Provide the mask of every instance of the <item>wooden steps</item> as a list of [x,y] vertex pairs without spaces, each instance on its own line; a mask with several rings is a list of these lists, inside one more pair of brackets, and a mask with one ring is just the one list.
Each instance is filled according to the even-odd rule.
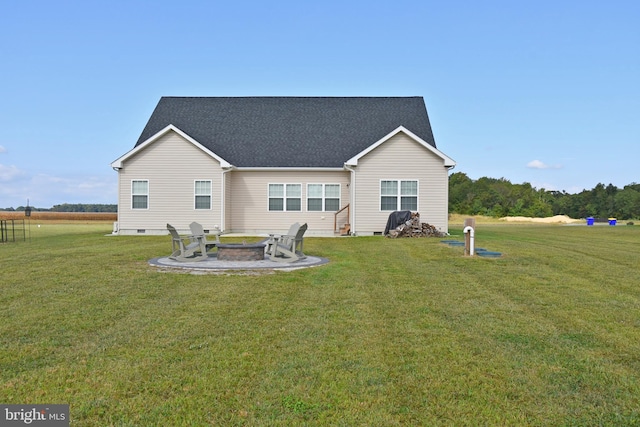
[[344,226],[340,228],[339,233],[342,237],[343,236],[349,235],[350,229],[350,224],[345,224]]

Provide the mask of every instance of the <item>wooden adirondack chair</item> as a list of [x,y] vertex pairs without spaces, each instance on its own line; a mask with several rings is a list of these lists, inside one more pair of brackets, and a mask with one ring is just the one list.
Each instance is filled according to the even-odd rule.
[[167,228],[171,234],[172,240],[172,254],[168,257],[174,260],[183,262],[198,261],[207,259],[207,254],[204,239],[194,236],[180,236],[174,227],[167,223]]
[[302,251],[303,247],[303,237],[308,227],[306,223],[301,226],[297,223],[295,223],[290,228],[286,235],[271,235],[267,242],[266,253],[270,256],[270,260],[282,262],[292,262],[306,258],[306,257]]
[[212,234],[215,236],[215,240],[208,240],[203,227],[200,223],[192,222],[190,225],[190,229],[193,237],[203,239],[206,251],[208,251],[212,248],[216,247],[220,242],[219,237],[220,233],[218,232]]
[[292,224],[289,229],[287,233],[283,235],[273,234],[269,234],[269,238],[262,242],[266,244],[265,251],[265,255],[271,255],[275,246],[276,242],[284,236],[292,236],[296,234],[300,228],[300,224],[296,222],[296,223]]

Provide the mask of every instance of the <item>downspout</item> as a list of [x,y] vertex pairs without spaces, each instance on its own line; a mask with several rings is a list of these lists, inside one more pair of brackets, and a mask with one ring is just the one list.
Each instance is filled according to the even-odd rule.
[[351,212],[349,220],[351,225],[351,234],[356,236],[356,205],[355,201],[356,197],[356,170],[349,166],[345,162],[344,167],[345,169],[351,172],[350,183],[350,198]]
[[447,175],[446,196],[446,202],[447,200],[446,209],[446,230],[445,230],[448,236],[449,234],[449,196],[450,198],[449,191],[449,185],[450,171],[454,169],[456,165],[454,164],[455,165],[445,166],[447,170]]
[[231,167],[223,169],[222,173],[221,186],[221,206],[220,219],[221,223],[220,226],[220,232],[224,232],[226,228],[226,214],[225,216],[226,208],[226,174],[234,169],[232,165]]
[[121,173],[122,167],[113,167],[112,165],[112,169],[117,172],[117,200],[118,200],[116,216],[116,220],[113,225],[112,234],[115,235],[119,235],[119,224],[120,212],[121,202],[120,198],[121,194]]

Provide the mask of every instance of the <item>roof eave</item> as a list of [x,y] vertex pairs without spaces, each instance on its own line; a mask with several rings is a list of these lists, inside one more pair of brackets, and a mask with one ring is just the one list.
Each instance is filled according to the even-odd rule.
[[295,172],[299,171],[306,172],[313,172],[318,171],[322,172],[333,171],[343,171],[343,167],[295,167],[291,166],[279,167],[244,167],[236,166],[233,170],[242,171],[280,171]]

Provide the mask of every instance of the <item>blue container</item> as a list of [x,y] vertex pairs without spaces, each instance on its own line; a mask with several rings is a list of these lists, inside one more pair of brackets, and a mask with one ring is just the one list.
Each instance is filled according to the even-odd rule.
[[592,217],[588,217],[586,218],[587,224],[587,226],[593,226],[594,224],[595,219]]
[[609,225],[611,226],[615,226],[617,222],[617,219],[615,218],[608,218]]

